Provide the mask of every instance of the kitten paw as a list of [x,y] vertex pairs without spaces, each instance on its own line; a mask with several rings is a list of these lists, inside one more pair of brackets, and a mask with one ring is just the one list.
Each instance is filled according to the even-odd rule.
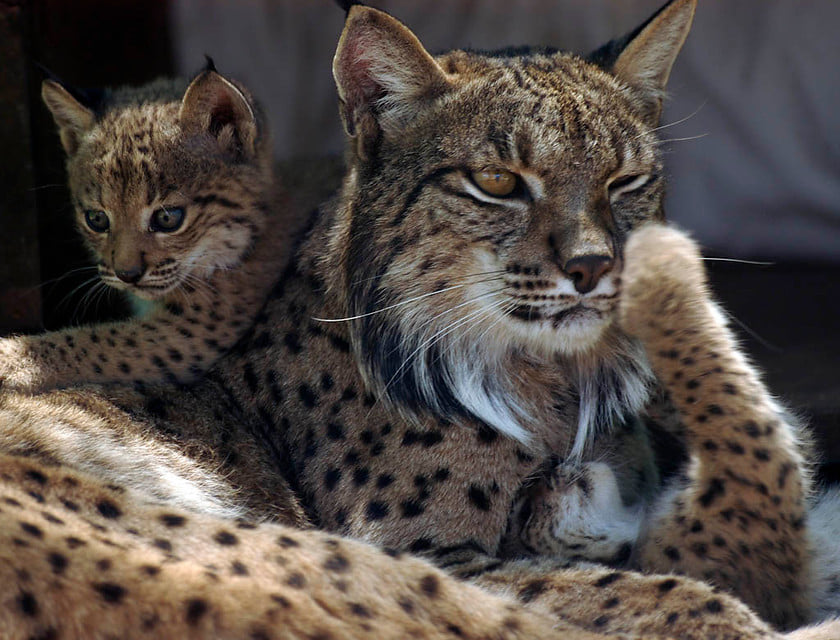
[[559,464],[544,483],[538,486],[532,494],[531,513],[521,532],[522,541],[530,548],[542,554],[565,558],[575,561],[582,560],[620,564],[626,561],[638,536],[641,522],[641,510],[623,505],[615,475],[607,463],[592,462],[579,465]]

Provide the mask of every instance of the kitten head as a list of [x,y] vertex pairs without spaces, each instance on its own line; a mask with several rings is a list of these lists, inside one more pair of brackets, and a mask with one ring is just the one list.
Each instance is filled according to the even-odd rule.
[[639,354],[621,337],[614,324],[620,281],[622,247],[629,232],[648,221],[663,219],[663,168],[655,134],[667,77],[690,26],[697,0],[674,0],[630,35],[599,49],[590,59],[551,49],[521,49],[484,53],[457,50],[433,57],[406,27],[383,12],[365,6],[351,6],[333,63],[342,117],[349,140],[350,170],[333,227],[328,261],[332,287],[352,317],[351,336],[369,382],[391,397],[418,398],[439,409],[453,401],[484,417],[501,412],[493,389],[513,352],[536,358],[599,358],[608,353]]
[[264,224],[266,193],[270,180],[270,142],[265,123],[248,91],[217,73],[211,65],[190,83],[162,79],[141,87],[105,91],[97,101],[50,78],[42,83],[42,96],[56,123],[67,158],[68,178],[78,225],[97,262],[103,282],[146,299],[157,299],[181,287],[194,287],[216,270],[234,268],[251,249]]

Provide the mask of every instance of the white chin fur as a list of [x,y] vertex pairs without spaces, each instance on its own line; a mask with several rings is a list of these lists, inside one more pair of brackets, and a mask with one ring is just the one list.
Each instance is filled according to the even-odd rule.
[[534,352],[542,356],[566,355],[568,356],[584,354],[594,349],[601,341],[607,328],[612,324],[612,316],[592,314],[582,318],[572,318],[555,327],[551,320],[543,320],[526,323],[512,319],[507,323],[511,331],[515,335],[514,344],[520,343],[526,351]]
[[[571,459],[582,459],[595,436],[611,429],[622,422],[627,416],[640,412],[649,396],[653,375],[641,344],[617,332],[605,335],[609,322],[572,323],[567,331],[540,331],[540,346],[548,365],[563,368],[569,381],[578,387],[580,395],[578,428],[571,454]],[[439,364],[444,370],[452,394],[468,411],[499,432],[527,446],[531,439],[532,412],[528,399],[518,397],[515,391],[515,363],[511,360],[510,341],[500,336],[485,335],[478,343],[456,343],[444,349]],[[431,372],[418,370],[418,380],[431,380]],[[426,361],[424,357],[416,362],[417,367],[424,370]],[[589,356],[596,346],[604,352]],[[548,344],[549,332],[554,337],[550,348]],[[426,387],[429,398],[433,396],[430,385]]]

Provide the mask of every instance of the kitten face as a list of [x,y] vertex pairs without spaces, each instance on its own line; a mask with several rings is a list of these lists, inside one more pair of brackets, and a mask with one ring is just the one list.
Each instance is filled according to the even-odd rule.
[[[214,104],[204,95],[197,109],[206,111],[206,115],[185,113],[185,84],[157,82],[138,89],[122,89],[112,93],[109,107],[78,132],[62,120],[63,113],[48,102],[59,124],[68,154],[67,168],[77,224],[95,258],[104,283],[146,299],[157,299],[179,289],[200,287],[215,270],[235,268],[252,247],[264,223],[265,202],[261,202],[267,153],[245,151],[247,140],[229,120],[233,118],[228,96],[221,98],[226,120],[214,123]],[[224,91],[239,91],[216,73],[213,81]],[[248,108],[242,93],[231,93],[244,104]],[[75,110],[85,108],[70,103]]]

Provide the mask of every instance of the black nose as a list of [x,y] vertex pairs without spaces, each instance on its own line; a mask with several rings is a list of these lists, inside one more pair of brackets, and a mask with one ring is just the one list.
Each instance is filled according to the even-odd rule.
[[584,294],[593,290],[597,285],[602,276],[610,270],[614,263],[613,259],[609,256],[603,255],[585,255],[568,260],[563,267],[563,271],[572,278],[574,286],[577,292]]
[[115,269],[115,276],[125,283],[133,284],[138,282],[142,276],[144,272],[143,268],[140,266],[136,266],[129,269],[122,270],[118,269]]

